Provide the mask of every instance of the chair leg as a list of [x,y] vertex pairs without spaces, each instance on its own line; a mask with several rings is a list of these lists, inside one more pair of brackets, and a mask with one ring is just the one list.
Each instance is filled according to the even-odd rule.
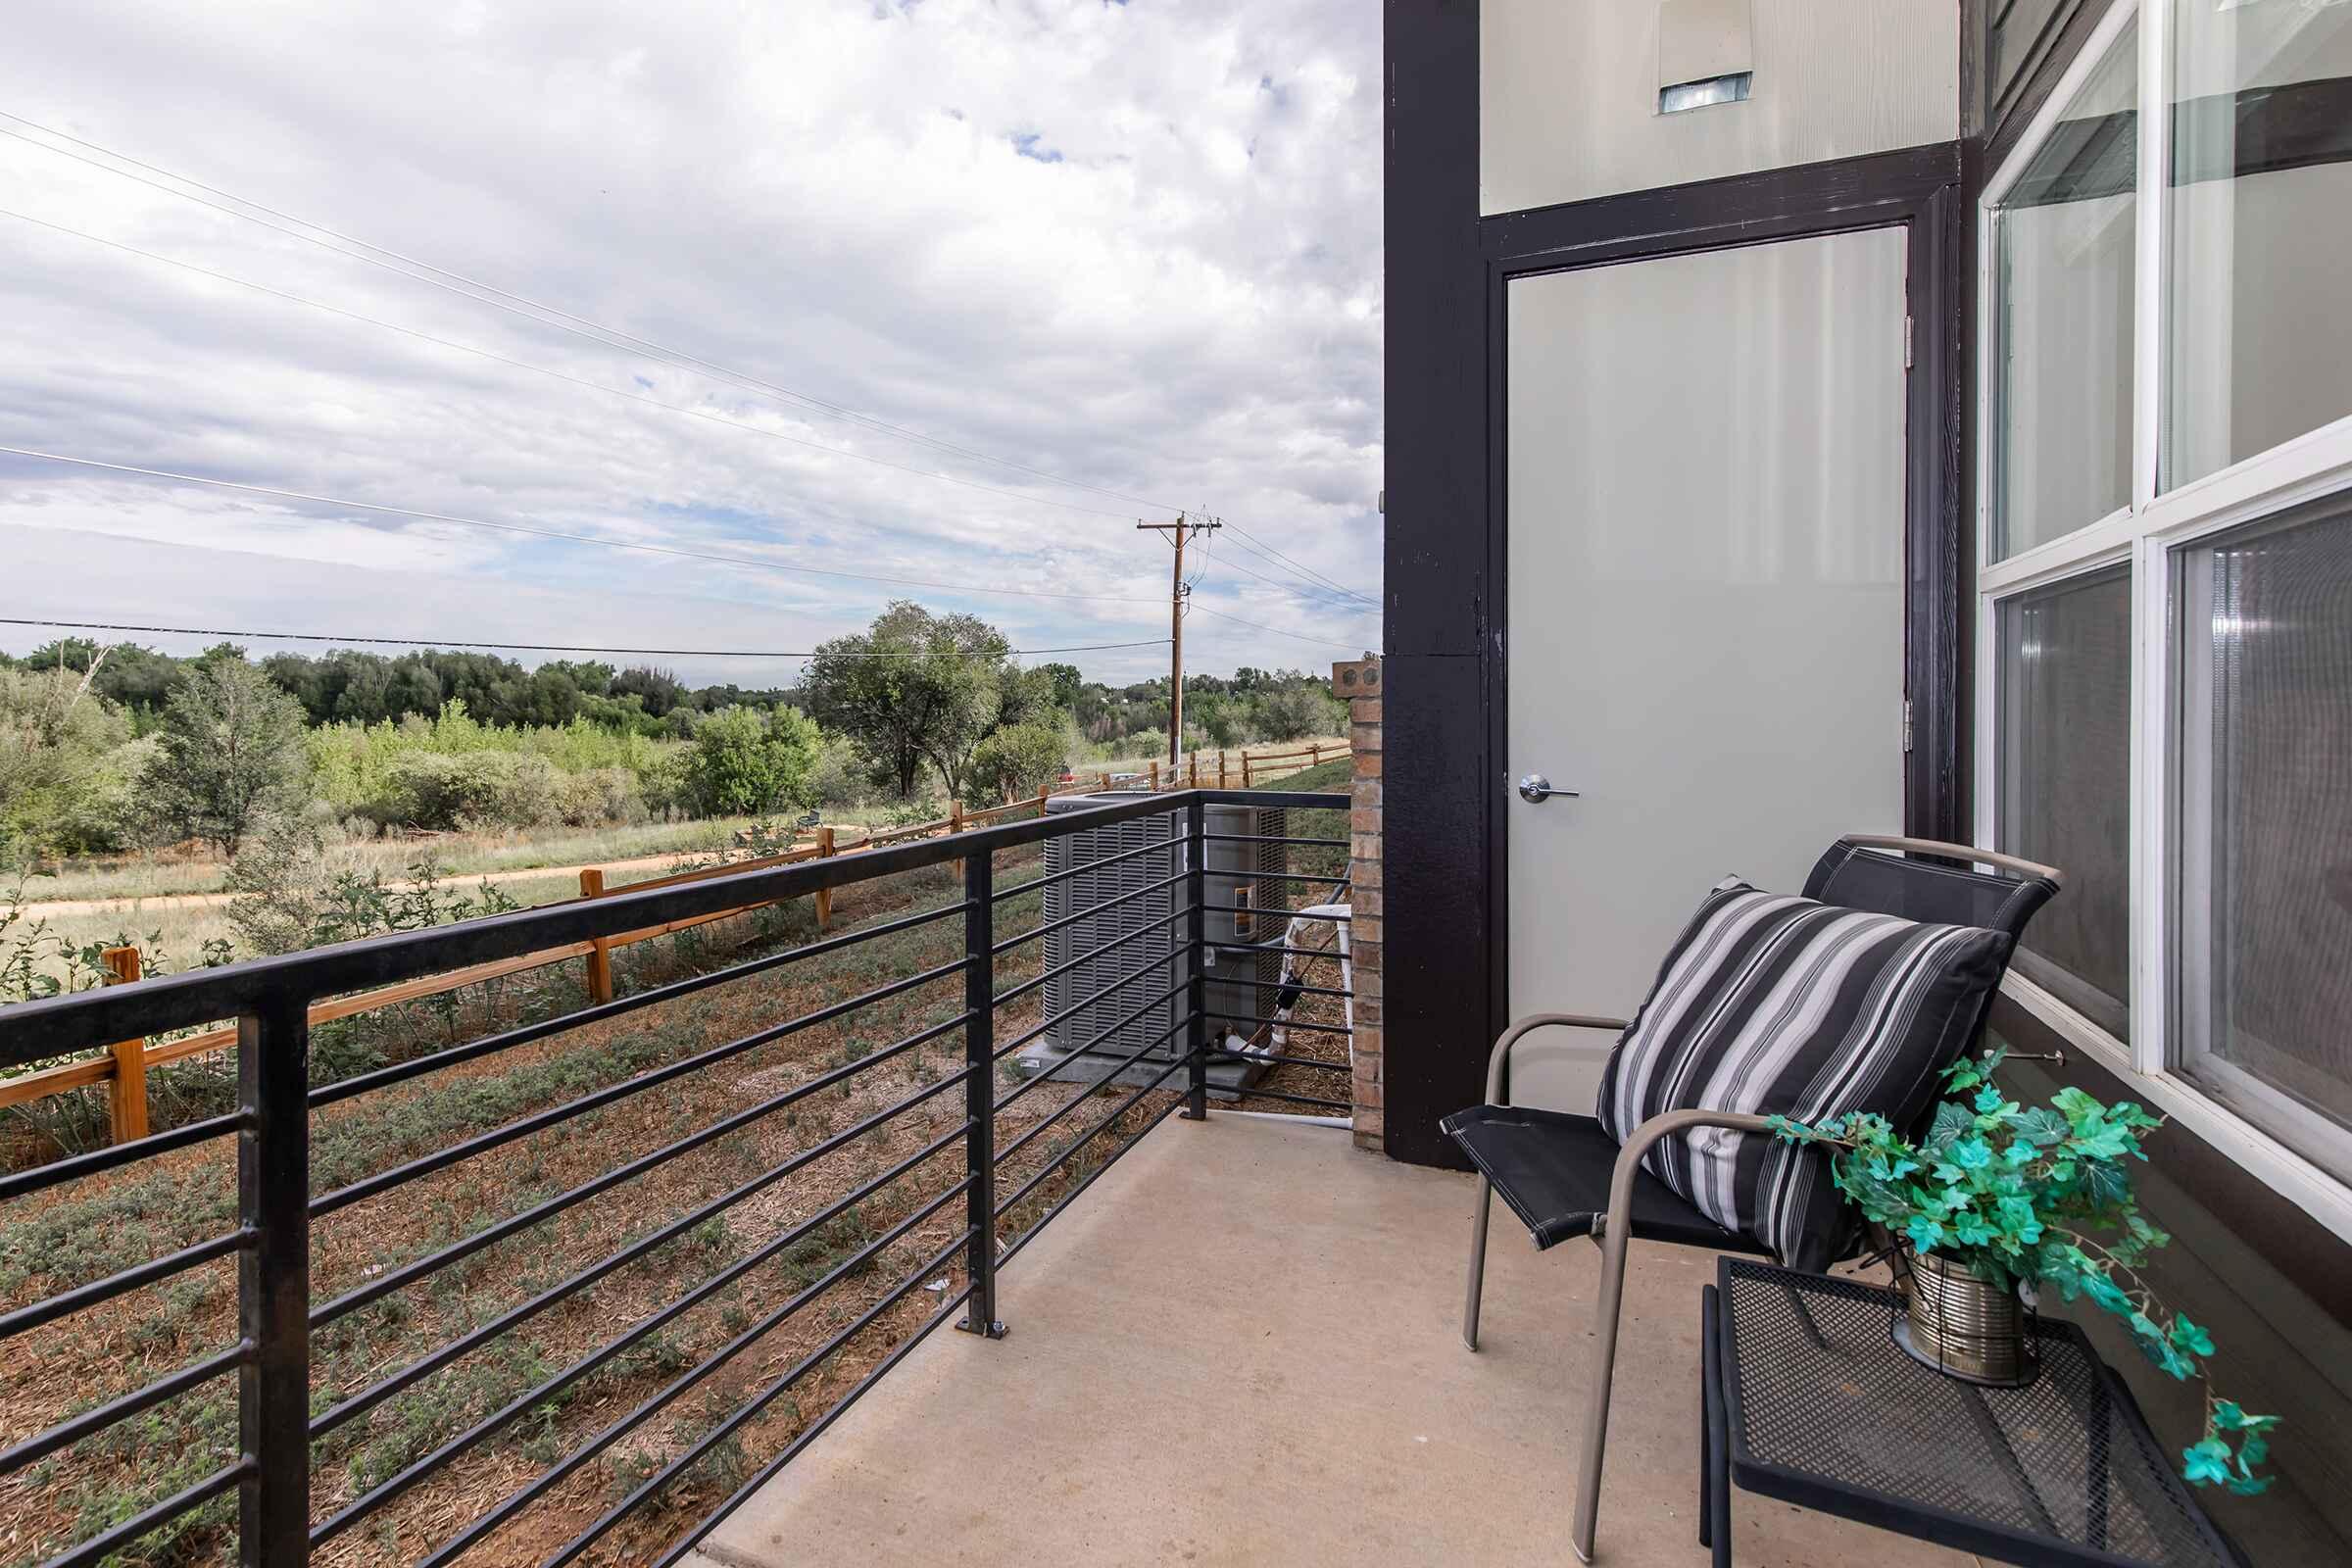
[[1595,1336],[1585,1436],[1579,1461],[1580,1466],[1572,1544],[1579,1561],[1589,1564],[1593,1560],[1597,1506],[1606,1440],[1614,1361],[1621,1310],[1628,1236],[1623,1228],[1611,1223],[1603,1234],[1603,1259],[1595,1320]]
[[1493,1185],[1482,1178],[1474,1208],[1464,1312],[1461,1332],[1464,1345],[1474,1353],[1478,1348],[1478,1337]]

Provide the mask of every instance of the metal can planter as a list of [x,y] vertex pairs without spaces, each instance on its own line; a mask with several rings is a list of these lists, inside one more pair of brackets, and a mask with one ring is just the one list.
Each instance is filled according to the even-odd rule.
[[1981,1278],[1965,1264],[1929,1254],[1909,1256],[1900,1284],[1907,1307],[1890,1330],[1896,1344],[1918,1360],[1957,1379],[1988,1386],[2016,1386],[2031,1381],[2038,1367],[2026,1307],[2014,1292]]

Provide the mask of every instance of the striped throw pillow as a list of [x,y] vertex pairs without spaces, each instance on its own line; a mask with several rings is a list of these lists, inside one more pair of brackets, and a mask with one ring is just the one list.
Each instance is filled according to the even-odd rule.
[[[1599,1090],[1596,1117],[1620,1143],[1647,1118],[1680,1107],[1784,1115],[1810,1122],[1860,1111],[1877,1112],[1907,1129],[1935,1100],[1938,1071],[1962,1052],[2006,963],[2007,939],[1987,928],[1928,924],[1762,892],[1736,878],[1716,885],[1669,953],[1646,1000],[1611,1054]],[[1857,1220],[1834,1186],[1826,1156],[1766,1136],[1700,1128],[1652,1145],[1644,1168],[1718,1223],[1756,1239],[1791,1267],[1820,1271],[1839,1255]]]

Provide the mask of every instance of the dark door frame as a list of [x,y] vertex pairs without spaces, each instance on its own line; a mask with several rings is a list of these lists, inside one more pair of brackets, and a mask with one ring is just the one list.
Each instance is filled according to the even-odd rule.
[[[1969,618],[1961,612],[1970,553],[1962,492],[1966,467],[1962,435],[1968,242],[1961,146],[1946,143],[1487,218],[1480,222],[1487,314],[1487,561],[1489,636],[1485,641],[1490,791],[1507,788],[1507,288],[1513,280],[1534,275],[1884,227],[1902,227],[1907,241],[1906,307],[1912,321],[1911,363],[1906,382],[1904,687],[1910,710],[1911,746],[1904,760],[1904,831],[1944,840],[1966,837],[1963,686]],[[1494,811],[1487,843],[1489,1038],[1508,1023],[1508,811]],[[1900,744],[1891,713],[1888,745]]]

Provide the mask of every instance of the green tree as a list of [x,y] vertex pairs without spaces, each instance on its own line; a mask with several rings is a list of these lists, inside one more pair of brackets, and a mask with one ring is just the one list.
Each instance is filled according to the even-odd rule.
[[902,800],[911,795],[922,764],[933,764],[952,794],[960,796],[974,747],[1000,724],[1011,649],[1002,633],[969,614],[935,615],[917,604],[901,601],[890,605],[865,633],[823,643],[807,668],[803,689],[818,720],[855,738],[895,785]]
[[287,803],[307,768],[303,705],[241,657],[208,655],[183,669],[167,699],[157,736],[160,748],[144,775],[141,791],[158,815],[190,834],[206,838],[230,857],[264,814]]
[[688,764],[694,793],[703,809],[713,814],[757,814],[808,804],[822,742],[816,723],[793,709],[779,709],[766,713],[738,706],[715,712],[697,723]]
[[127,833],[131,813],[122,788],[119,760],[138,755],[122,710],[96,695],[86,673],[53,665],[25,670],[0,670],[0,859],[15,860],[22,856],[116,848]]

